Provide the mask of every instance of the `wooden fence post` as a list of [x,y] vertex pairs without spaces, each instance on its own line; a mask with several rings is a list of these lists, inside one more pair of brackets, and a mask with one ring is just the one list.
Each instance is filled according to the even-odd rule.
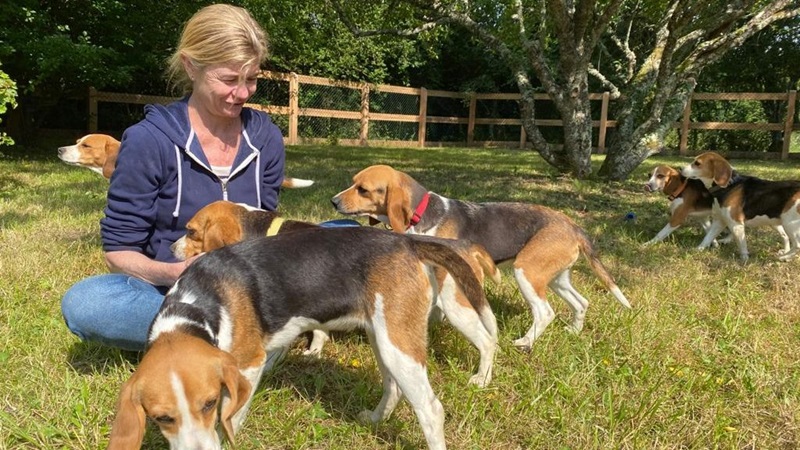
[[472,92],[469,105],[469,113],[467,135],[467,147],[472,147],[474,140],[474,133],[476,113],[476,105],[477,101],[476,94]]
[[797,97],[797,90],[790,90],[787,95],[787,103],[786,118],[784,128],[783,145],[781,159],[784,160],[788,159],[791,142],[794,123],[795,108]]
[[361,89],[361,107],[360,130],[360,146],[368,146],[369,124],[369,103],[370,89],[368,84],[364,83]]
[[97,90],[93,87],[89,87],[88,102],[88,133],[96,133],[98,130],[98,115],[97,94]]
[[690,120],[691,110],[692,96],[690,96],[687,101],[686,107],[685,107],[681,124],[680,138],[679,149],[679,153],[681,156],[685,156],[687,152],[688,142],[688,137]]
[[288,143],[291,145],[296,145],[298,141],[299,95],[299,83],[297,73],[291,72],[289,79],[289,136]]
[[427,102],[428,96],[427,89],[423,87],[424,88],[420,88],[419,99],[418,138],[418,143],[419,147],[425,147],[426,137],[427,111]]
[[599,127],[598,140],[598,154],[605,154],[605,144],[607,131],[608,113],[608,108],[610,97],[610,93],[605,91],[602,95],[601,111]]
[[525,130],[524,125],[520,124],[520,138],[519,147],[520,149],[524,149],[526,148],[527,140],[527,134]]

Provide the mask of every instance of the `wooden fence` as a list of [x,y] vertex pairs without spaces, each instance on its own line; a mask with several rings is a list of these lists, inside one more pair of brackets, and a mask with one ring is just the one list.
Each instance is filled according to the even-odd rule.
[[[476,117],[476,102],[483,100],[498,100],[517,101],[521,95],[512,93],[467,93],[331,80],[325,78],[294,74],[264,71],[259,77],[272,81],[288,83],[288,104],[282,105],[247,104],[251,107],[267,112],[274,116],[284,116],[288,118],[288,131],[284,139],[288,145],[329,142],[328,137],[300,137],[297,132],[300,117],[310,117],[359,121],[358,139],[337,139],[338,143],[345,145],[413,147],[456,146],[511,147],[526,148],[529,144],[519,117],[497,118]],[[686,106],[682,120],[673,124],[680,134],[679,154],[687,155],[689,133],[693,130],[758,130],[783,133],[783,147],[779,158],[788,159],[792,133],[798,127],[794,122],[797,94],[795,90],[784,93],[695,93]],[[778,123],[710,122],[691,122],[692,102],[701,101],[742,101],[778,101],[787,103],[785,121]],[[326,86],[358,91],[360,95],[360,106],[351,110],[300,107],[299,100],[303,85]],[[153,96],[100,92],[90,87],[89,98],[89,132],[98,130],[98,102],[109,102],[135,104],[174,102],[174,97]],[[370,93],[390,93],[416,96],[419,109],[412,114],[392,114],[370,111]],[[400,122],[416,124],[417,141],[401,140],[369,139],[370,122]],[[597,153],[605,153],[608,130],[617,126],[616,121],[608,117],[610,95],[606,93],[589,93],[590,101],[600,101],[600,117],[592,124],[597,129]],[[426,139],[426,129],[429,124],[458,124],[467,126],[466,142],[433,142]],[[519,127],[519,140],[513,142],[476,141],[474,137],[476,125],[499,125]],[[436,97],[456,99],[469,104],[468,116],[437,116],[428,114],[429,99]],[[537,126],[550,127],[562,126],[561,120],[536,120]],[[549,101],[548,94],[536,94],[535,100]],[[776,152],[770,157],[779,157]]]

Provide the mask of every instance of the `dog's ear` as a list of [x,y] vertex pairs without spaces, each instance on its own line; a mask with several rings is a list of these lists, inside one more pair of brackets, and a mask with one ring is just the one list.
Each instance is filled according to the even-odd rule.
[[217,249],[230,244],[241,241],[243,231],[239,220],[226,215],[221,215],[214,218],[212,222],[207,224],[203,237],[203,245],[202,252],[206,252]]
[[727,187],[731,179],[732,175],[732,169],[731,165],[720,157],[721,158],[715,158],[711,160],[711,166],[713,178],[715,184],[721,187]]
[[412,217],[410,191],[406,185],[398,177],[394,177],[392,181],[387,184],[386,203],[387,215],[389,219],[390,225],[393,231],[401,234],[405,233],[409,226]]
[[234,444],[234,437],[235,431],[232,422],[233,415],[241,409],[246,404],[249,399],[251,390],[250,382],[240,373],[238,366],[232,356],[228,354],[224,354],[222,360],[222,373],[223,383],[227,391],[227,397],[223,399],[220,416],[220,421],[222,425],[225,436],[231,444]]
[[113,142],[109,142],[106,146],[106,159],[102,168],[102,175],[109,180],[115,169],[118,153],[119,143],[114,144]]
[[113,424],[108,449],[113,450],[117,450],[140,449],[145,431],[145,413],[140,401],[138,393],[135,388],[136,383],[134,375],[130,380],[125,383],[121,389],[117,406],[117,412]]

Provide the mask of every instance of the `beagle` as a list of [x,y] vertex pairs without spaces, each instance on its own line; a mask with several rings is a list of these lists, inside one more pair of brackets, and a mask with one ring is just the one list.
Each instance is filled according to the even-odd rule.
[[[282,219],[277,213],[227,201],[216,201],[200,209],[186,225],[187,233],[172,244],[171,249],[178,259],[183,260],[244,240],[264,236],[273,236],[279,233],[318,227],[318,225],[307,222]],[[469,263],[480,283],[487,274],[497,285],[500,281],[500,272],[483,247],[465,242],[452,245],[453,249]],[[319,356],[325,343],[329,340],[328,334],[321,330],[314,330],[309,347],[303,354]],[[444,277],[447,272],[437,271],[437,281],[440,286],[444,286]],[[456,300],[467,304],[462,297]],[[441,311],[437,307],[436,314]]]
[[698,248],[702,249],[707,248],[725,227],[730,229],[734,240],[738,245],[741,261],[746,262],[749,256],[745,236],[745,226],[757,226],[770,225],[777,229],[780,225],[789,239],[784,239],[784,249],[779,252],[779,259],[785,261],[792,259],[798,253],[798,239],[800,239],[800,181],[771,181],[739,174],[724,157],[714,152],[707,152],[697,156],[691,163],[682,169],[683,176],[701,181],[713,197],[712,212],[712,223],[704,239]]
[[[684,177],[681,172],[667,165],[658,165],[654,169],[648,181],[645,185],[645,190],[649,192],[661,192],[667,195],[670,202],[670,219],[661,231],[652,239],[644,244],[650,245],[661,241],[682,225],[689,218],[695,218],[701,220],[704,229],[707,233],[711,224],[711,217],[713,202],[713,198],[711,194],[701,181]],[[785,252],[789,252],[789,240],[781,224],[774,227],[784,241]],[[712,245],[730,242],[732,238],[729,234],[725,238],[712,241]]]
[[[110,179],[116,165],[116,160],[121,142],[109,135],[101,134],[89,134],[78,139],[75,145],[58,147],[58,157],[65,163],[87,168],[102,175],[105,179]],[[285,177],[282,183],[282,188],[298,188],[307,187],[313,185],[313,180]]]
[[429,266],[440,266],[452,276],[444,289],[462,291],[469,303],[461,304],[444,299],[442,306],[447,319],[482,352],[479,369],[470,381],[482,386],[490,381],[496,342],[496,321],[482,290],[469,265],[450,247],[455,241],[431,238],[417,239],[367,227],[324,228],[320,227],[245,241],[207,253],[190,265],[168,293],[148,332],[148,347],[136,371],[121,389],[109,445],[111,449],[140,448],[147,418],[153,419],[169,442],[172,449],[221,448],[215,427],[218,421],[231,444],[242,424],[262,374],[299,334],[310,329],[365,329],[383,377],[383,396],[375,410],[362,412],[358,419],[374,423],[387,418],[404,395],[412,405],[430,449],[445,449],[444,411],[430,384],[426,370],[428,314],[433,305],[433,286]]
[[384,165],[367,167],[353,177],[353,185],[331,198],[334,206],[342,214],[369,216],[372,220],[388,223],[396,233],[424,234],[445,238],[467,239],[484,247],[496,263],[513,261],[514,274],[522,294],[529,304],[534,318],[533,324],[524,336],[513,342],[518,348],[527,350],[553,320],[556,315],[545,297],[548,286],[569,305],[574,314],[569,330],[577,333],[583,328],[588,301],[570,283],[570,270],[581,254],[586,257],[593,271],[623,306],[630,309],[630,304],[599,259],[585,231],[564,214],[540,205],[501,202],[487,203],[474,203],[450,199],[429,191],[407,174]]

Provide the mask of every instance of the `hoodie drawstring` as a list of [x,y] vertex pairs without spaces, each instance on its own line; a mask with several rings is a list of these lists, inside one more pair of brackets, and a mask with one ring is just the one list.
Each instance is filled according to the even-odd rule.
[[177,194],[176,207],[172,214],[174,218],[179,217],[181,203],[182,191],[182,167],[181,163],[180,150],[178,146],[174,144],[175,151],[177,171],[177,180],[178,184],[177,189]]

